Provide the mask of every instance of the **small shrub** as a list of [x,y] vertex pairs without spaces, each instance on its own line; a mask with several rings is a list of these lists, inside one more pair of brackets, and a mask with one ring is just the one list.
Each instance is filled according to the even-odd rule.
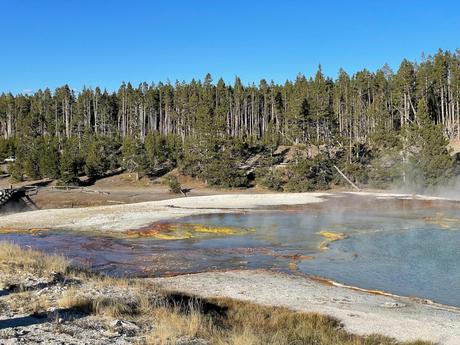
[[256,183],[271,190],[278,191],[282,191],[284,182],[283,179],[283,173],[274,169],[264,167],[256,169]]
[[135,303],[129,303],[125,300],[121,298],[105,297],[99,297],[94,299],[92,305],[92,312],[97,315],[115,318],[118,318],[125,315],[132,315],[136,313],[136,307]]
[[216,159],[208,163],[205,167],[202,176],[209,186],[229,188],[235,188],[248,187],[249,183],[248,178],[245,171],[238,168],[237,163],[232,160]]
[[93,308],[93,301],[89,297],[79,294],[76,289],[71,289],[66,291],[64,295],[58,300],[58,304],[59,308],[66,309],[70,309],[78,311],[85,313],[91,313]]
[[167,182],[169,190],[172,193],[179,194],[182,192],[182,188],[180,182],[179,182],[177,177],[173,175],[172,175],[168,177]]
[[24,176],[23,167],[18,163],[20,162],[14,162],[16,163],[9,164],[8,169],[9,175],[10,173],[11,179],[15,182],[20,182],[24,180]]

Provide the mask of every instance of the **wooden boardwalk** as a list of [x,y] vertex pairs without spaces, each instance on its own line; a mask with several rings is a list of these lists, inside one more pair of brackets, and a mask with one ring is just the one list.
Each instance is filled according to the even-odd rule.
[[28,206],[33,209],[38,209],[37,205],[33,201],[30,197],[38,193],[38,187],[34,186],[23,186],[25,187],[4,189],[0,190],[0,210],[11,201],[16,200],[21,200]]

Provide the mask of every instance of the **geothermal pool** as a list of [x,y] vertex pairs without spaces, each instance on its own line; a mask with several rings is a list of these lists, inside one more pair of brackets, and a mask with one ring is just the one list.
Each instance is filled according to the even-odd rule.
[[444,201],[432,201],[335,195],[322,203],[291,207],[267,208],[245,212],[204,215],[183,218],[173,223],[157,223],[148,229],[122,234],[101,235],[94,233],[59,231],[39,231],[32,233],[0,233],[0,240],[9,240],[24,246],[29,246],[51,253],[63,254],[78,264],[89,266],[98,271],[114,275],[141,276],[161,276],[215,270],[260,268],[322,277],[362,288],[383,290],[395,294],[425,298],[441,303],[460,307],[460,203]]

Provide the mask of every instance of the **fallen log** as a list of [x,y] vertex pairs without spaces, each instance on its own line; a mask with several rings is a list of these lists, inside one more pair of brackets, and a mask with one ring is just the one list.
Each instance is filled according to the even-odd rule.
[[335,165],[333,166],[342,177],[354,188],[358,191],[360,191],[360,188],[355,185],[339,168]]

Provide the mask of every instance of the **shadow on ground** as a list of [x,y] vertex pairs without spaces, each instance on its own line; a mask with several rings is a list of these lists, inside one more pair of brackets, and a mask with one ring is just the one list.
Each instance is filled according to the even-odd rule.
[[32,315],[25,316],[12,318],[8,319],[0,320],[0,330],[11,328],[22,327],[26,327],[30,326],[44,323],[52,321],[61,318],[66,321],[79,319],[86,316],[87,314],[76,311],[72,309],[59,309],[51,313],[46,312],[36,313]]

